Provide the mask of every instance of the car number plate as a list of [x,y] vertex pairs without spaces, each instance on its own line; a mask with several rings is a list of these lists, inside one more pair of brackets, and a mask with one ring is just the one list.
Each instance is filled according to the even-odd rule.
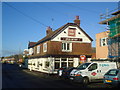
[[110,80],[104,80],[107,82],[113,82]]

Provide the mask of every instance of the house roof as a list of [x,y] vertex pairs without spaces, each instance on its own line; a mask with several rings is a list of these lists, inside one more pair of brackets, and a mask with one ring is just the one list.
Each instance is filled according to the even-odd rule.
[[38,42],[30,42],[29,40],[28,48],[32,47]]
[[82,28],[75,23],[68,23],[62,26],[56,30],[52,32],[37,42],[33,42],[35,43],[28,46],[31,47],[32,47],[39,44],[44,42],[50,40],[55,37],[65,29],[69,26],[77,26],[81,31],[82,29],[83,34],[84,33],[92,42],[93,40]]

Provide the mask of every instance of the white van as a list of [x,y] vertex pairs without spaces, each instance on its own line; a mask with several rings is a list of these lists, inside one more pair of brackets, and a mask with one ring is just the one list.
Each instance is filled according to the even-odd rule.
[[75,69],[72,70],[70,74],[70,80],[72,80],[76,82],[80,82],[84,84],[88,84],[88,82],[92,82],[93,80],[102,79],[103,79],[104,74],[110,69],[116,69],[117,68],[116,63],[117,62],[87,62],[89,63],[85,63],[80,65]]

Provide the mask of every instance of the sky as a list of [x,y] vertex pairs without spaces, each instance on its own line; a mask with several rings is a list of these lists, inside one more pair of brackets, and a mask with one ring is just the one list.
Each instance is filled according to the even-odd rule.
[[101,25],[98,23],[104,19],[100,19],[100,14],[106,14],[108,10],[108,12],[110,12],[118,7],[118,2],[2,2],[2,55],[0,52],[0,55],[5,56],[7,56],[17,54],[22,52],[23,50],[28,48],[28,42],[31,41],[36,42],[46,36],[46,29],[49,25],[53,30],[53,31],[57,29],[67,23],[73,23],[75,16],[79,16],[81,21],[80,27],[93,39],[92,46],[93,47],[95,47],[95,35],[98,33],[106,31],[106,27],[105,25]]

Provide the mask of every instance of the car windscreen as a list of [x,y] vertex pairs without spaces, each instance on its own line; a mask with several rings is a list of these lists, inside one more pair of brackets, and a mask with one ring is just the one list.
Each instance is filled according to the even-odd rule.
[[116,76],[118,72],[118,70],[110,70],[104,75],[107,75]]
[[78,68],[75,69],[79,69],[82,70],[87,68],[91,63],[85,63],[83,64],[82,64],[76,67]]

